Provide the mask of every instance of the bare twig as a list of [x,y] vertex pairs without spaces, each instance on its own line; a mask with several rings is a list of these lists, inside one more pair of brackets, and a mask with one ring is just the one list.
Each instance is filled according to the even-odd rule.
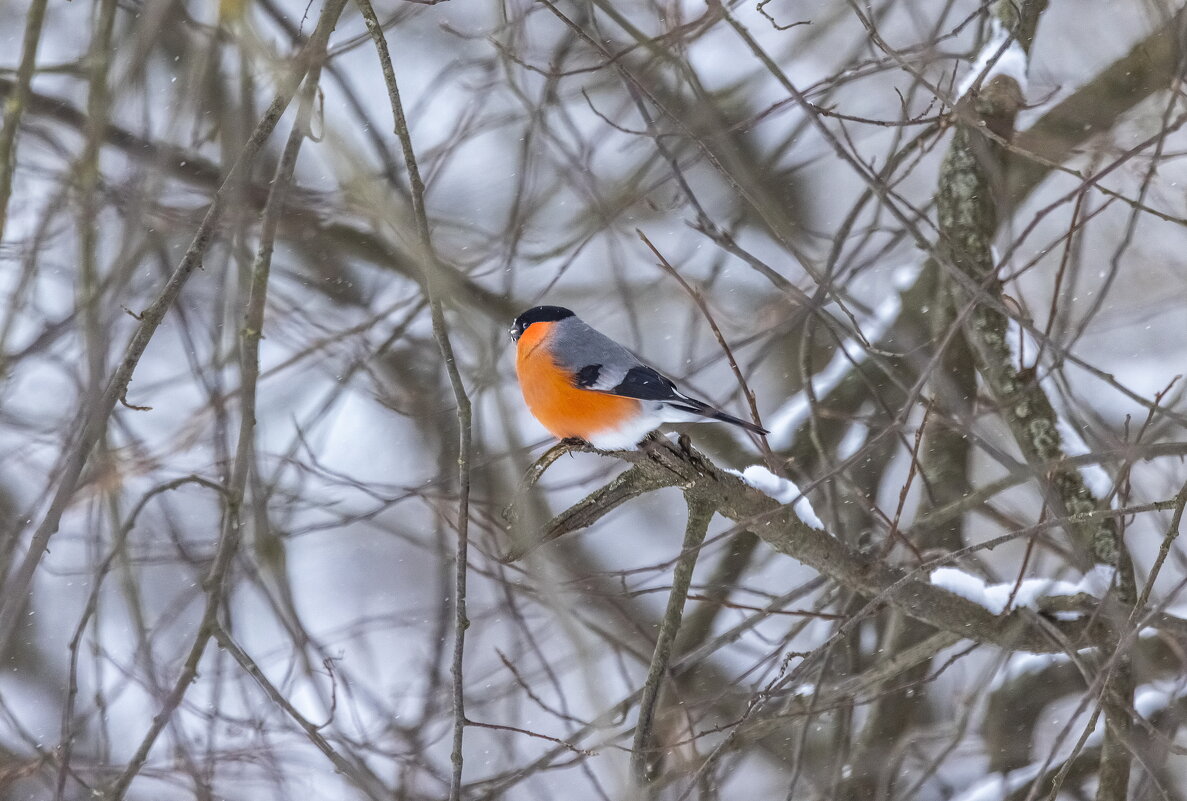
[[342,775],[347,776],[360,791],[373,801],[390,798],[390,793],[378,776],[364,763],[351,761],[330,743],[315,724],[300,713],[274,683],[270,681],[259,666],[251,657],[220,624],[215,623],[213,635],[221,647],[227,650],[244,671],[252,678],[269,699],[285,712],[301,728],[305,735],[331,762]]
[[657,756],[653,752],[655,735],[654,728],[656,707],[667,676],[668,665],[679,628],[693,571],[709,524],[715,512],[711,502],[694,494],[685,494],[688,505],[688,519],[681,554],[675,568],[667,606],[660,623],[656,644],[643,687],[631,754],[632,773],[637,784],[642,787],[654,780],[657,770]]
[[[0,128],[0,240],[3,240],[6,227],[8,205],[11,195],[13,179],[16,167],[16,141],[30,91],[48,0],[32,0],[26,14],[21,56],[17,71],[14,91],[10,94],[4,108],[3,124]],[[0,638],[0,651],[3,650],[3,638]]]
[[444,362],[456,403],[459,432],[457,481],[458,485],[457,544],[454,595],[454,632],[455,644],[451,671],[453,682],[453,744],[451,758],[453,768],[449,801],[460,801],[462,790],[464,728],[466,724],[463,667],[465,633],[470,624],[466,610],[470,482],[472,439],[472,416],[470,402],[460,375],[445,320],[438,282],[442,264],[433,247],[424,197],[424,188],[385,36],[369,0],[356,0],[376,47],[389,95],[396,134],[400,141],[409,178],[413,208],[425,277],[425,289],[432,319],[433,334]]

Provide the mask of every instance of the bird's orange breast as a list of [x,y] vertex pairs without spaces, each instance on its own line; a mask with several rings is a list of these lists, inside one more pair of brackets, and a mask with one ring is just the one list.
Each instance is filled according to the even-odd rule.
[[528,408],[542,425],[559,438],[575,437],[587,440],[597,433],[618,428],[641,413],[640,401],[579,388],[570,373],[556,364],[549,347],[549,338],[556,323],[539,321],[528,327],[518,341],[516,366],[519,383]]

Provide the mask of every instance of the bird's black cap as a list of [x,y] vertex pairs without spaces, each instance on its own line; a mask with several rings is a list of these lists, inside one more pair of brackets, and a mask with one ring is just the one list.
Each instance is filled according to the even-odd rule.
[[512,340],[517,341],[528,327],[535,323],[542,322],[553,322],[575,316],[573,312],[566,308],[555,306],[538,306],[525,311],[516,318],[511,329]]

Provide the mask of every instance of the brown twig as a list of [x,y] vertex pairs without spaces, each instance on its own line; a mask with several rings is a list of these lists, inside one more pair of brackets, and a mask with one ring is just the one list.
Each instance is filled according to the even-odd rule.
[[655,712],[666,677],[673,646],[679,629],[687,596],[687,592],[706,531],[715,511],[711,502],[697,494],[687,493],[688,517],[681,554],[674,570],[672,585],[666,609],[661,621],[654,651],[643,686],[631,752],[631,770],[636,784],[643,788],[656,777],[653,749]]
[[454,596],[455,618],[455,642],[452,665],[454,722],[451,760],[453,767],[449,795],[450,801],[459,801],[462,792],[463,742],[466,719],[465,713],[463,664],[465,633],[470,624],[466,609],[466,597],[469,542],[468,538],[472,448],[472,417],[471,406],[460,375],[446,323],[438,284],[442,263],[434,250],[424,198],[424,188],[385,36],[369,0],[356,0],[375,45],[387,88],[393,116],[395,132],[400,142],[408,175],[425,280],[424,286],[430,309],[433,333],[445,365],[456,404],[459,435],[457,466],[458,497],[457,538]]
[[467,719],[465,722],[467,726],[517,733],[555,743],[580,756],[587,757],[596,756],[598,752],[586,749],[582,749],[565,740],[541,733],[518,727],[508,725],[483,722]]
[[[16,75],[15,88],[4,107],[3,123],[0,127],[0,241],[4,238],[8,208],[16,165],[16,140],[30,91],[48,0],[32,0],[26,13],[21,55]],[[0,652],[4,648],[0,638]]]
[[[709,325],[719,345],[722,349],[745,397],[750,408],[753,422],[762,428],[762,421],[756,406],[755,397],[745,377],[737,363],[732,350],[721,331],[702,294],[689,284],[684,278],[668,261],[642,230],[635,228],[638,236],[657,258],[659,266],[673,277],[693,300]],[[759,435],[758,439],[762,443],[765,454],[773,461],[773,456],[767,443],[765,435]]]

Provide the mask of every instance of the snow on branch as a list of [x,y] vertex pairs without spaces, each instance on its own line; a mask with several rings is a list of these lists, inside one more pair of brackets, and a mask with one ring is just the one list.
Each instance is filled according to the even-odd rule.
[[[973,602],[996,614],[1007,612],[1007,605],[1037,609],[1039,600],[1044,597],[1086,594],[1099,599],[1105,595],[1115,579],[1115,568],[1098,564],[1082,576],[1079,582],[1073,583],[1067,581],[1043,578],[1033,578],[992,585],[988,585],[980,578],[953,567],[944,567],[934,570],[931,575],[931,583]],[[1055,612],[1055,618],[1063,620],[1074,620],[1081,616],[1079,612],[1069,611]]]
[[740,472],[726,468],[726,472],[738,475],[745,483],[785,505],[792,504],[796,514],[803,523],[817,530],[824,530],[824,526],[808,500],[793,481],[777,476],[763,465],[752,465]]
[[[777,552],[867,597],[882,596],[912,618],[960,637],[1021,652],[1046,653],[1063,650],[1062,641],[1051,637],[1047,627],[1054,625],[1072,641],[1098,644],[1100,635],[1086,618],[1072,619],[1070,613],[1078,611],[1080,598],[1074,598],[1068,615],[1055,614],[1043,627],[1031,625],[1025,616],[999,613],[1010,593],[985,586],[984,582],[952,570],[948,584],[959,585],[956,593],[943,585],[946,571],[937,571],[938,578],[916,578],[914,571],[866,555],[825,530],[812,527],[820,521],[799,505],[800,491],[760,466],[741,475],[721,469],[687,443],[673,443],[662,437],[649,437],[641,448],[611,454],[632,466],[625,472],[551,519],[526,547],[520,547],[500,561],[514,561],[541,544],[592,525],[634,498],[668,487],[680,487],[686,497],[711,504],[723,518],[742,525]],[[1098,568],[1087,581],[1054,585],[1049,580],[1026,584],[1015,604],[1034,603],[1041,594],[1053,592],[1103,594],[1113,578],[1110,568]],[[557,448],[592,451],[589,447],[566,444]]]
[[1003,775],[997,774],[986,777],[976,782],[962,793],[955,797],[954,801],[1001,801],[1009,797],[1013,793],[1023,788],[1040,775],[1042,766],[1038,764],[1031,764]]
[[1028,55],[1022,46],[998,20],[992,21],[992,35],[980,51],[971,71],[962,81],[957,90],[957,98],[963,97],[976,85],[985,85],[998,75],[1009,77],[1016,82],[1024,95],[1027,89]]

